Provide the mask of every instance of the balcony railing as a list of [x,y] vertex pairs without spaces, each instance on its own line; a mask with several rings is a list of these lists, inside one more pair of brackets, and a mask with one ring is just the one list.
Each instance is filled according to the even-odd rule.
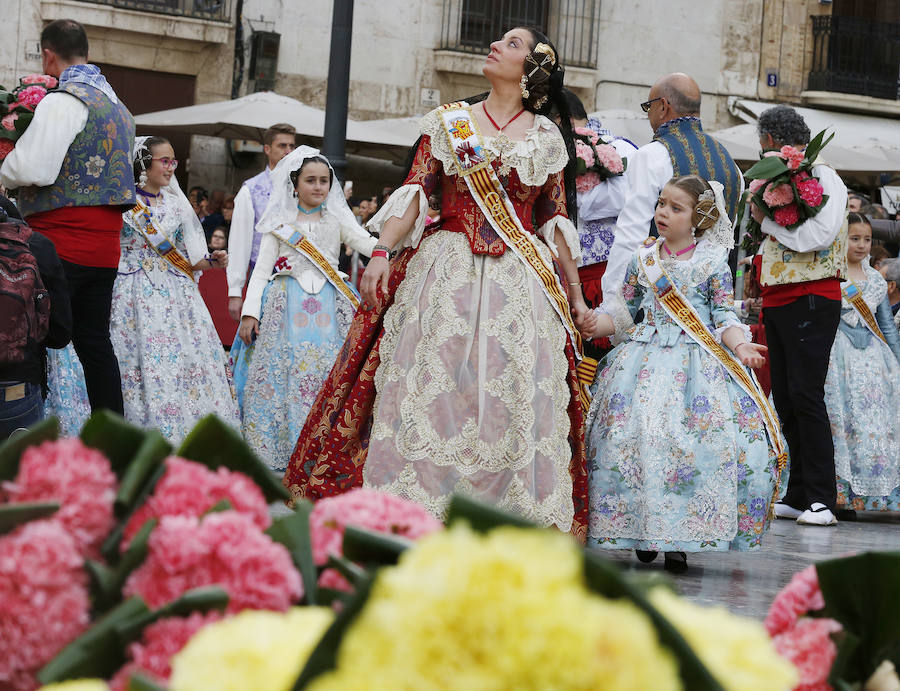
[[564,66],[595,68],[596,62],[599,22],[600,0],[443,0],[442,28],[440,48],[486,55],[491,43],[511,28],[518,26],[533,26],[544,32],[555,44],[562,56]]
[[808,82],[808,89],[855,94],[891,100],[900,100],[900,24],[893,24],[854,17],[838,16],[813,16],[813,61]]
[[125,9],[180,16],[230,23],[233,18],[233,7],[234,0],[80,0],[86,2],[110,6]]

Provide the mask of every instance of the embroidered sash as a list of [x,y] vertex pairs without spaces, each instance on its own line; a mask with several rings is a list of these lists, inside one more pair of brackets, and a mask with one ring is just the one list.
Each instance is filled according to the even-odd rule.
[[[532,237],[523,227],[507,194],[491,164],[491,155],[483,146],[477,123],[472,116],[469,106],[462,103],[451,103],[441,107],[442,123],[452,149],[458,176],[465,181],[474,199],[494,230],[537,279],[543,292],[561,320],[572,341],[578,362],[583,359],[582,340],[570,314],[568,299],[552,266],[548,265],[540,254]],[[583,406],[587,409],[590,399],[586,386],[593,382],[584,379],[590,367],[577,369]]]
[[862,293],[854,283],[848,280],[841,286],[841,291],[844,298],[855,310],[859,316],[871,332],[884,343],[887,344],[886,339],[869,307],[863,298]]
[[754,401],[759,409],[770,440],[777,457],[776,486],[772,501],[778,497],[781,472],[787,463],[787,453],[778,418],[762,391],[754,374],[748,371],[730,351],[717,341],[698,313],[665,272],[659,256],[659,243],[656,238],[648,238],[639,250],[641,267],[657,299],[672,319],[696,342],[708,353],[717,359],[739,385]]
[[283,224],[271,231],[274,235],[287,244],[313,263],[324,275],[329,282],[357,309],[360,304],[360,300],[353,292],[334,268],[315,246],[298,230]]
[[138,198],[134,207],[125,213],[134,228],[138,230],[153,250],[177,269],[194,281],[193,267],[189,260],[182,254],[162,231],[156,225],[153,219],[151,211],[142,199]]

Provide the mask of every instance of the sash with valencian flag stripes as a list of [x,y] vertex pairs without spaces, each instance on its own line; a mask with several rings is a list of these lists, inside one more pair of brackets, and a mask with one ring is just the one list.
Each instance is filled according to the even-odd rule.
[[283,224],[270,231],[279,239],[289,245],[313,263],[325,276],[328,281],[357,309],[360,304],[360,300],[347,285],[342,278],[322,254],[301,232]]
[[541,286],[542,290],[562,322],[571,339],[579,365],[576,369],[582,403],[586,411],[591,397],[586,387],[593,381],[596,361],[584,362],[581,337],[572,320],[567,297],[553,268],[546,263],[540,254],[530,234],[525,231],[503,186],[491,165],[491,155],[483,146],[480,132],[468,105],[460,102],[441,106],[441,118],[459,176],[466,182],[473,197],[486,218],[503,241],[530,270]]
[[193,266],[186,257],[182,254],[162,231],[154,223],[150,209],[139,197],[134,207],[124,213],[131,219],[131,225],[139,231],[152,249],[173,266],[194,281]]
[[657,299],[672,319],[700,346],[722,364],[736,382],[754,401],[759,410],[777,458],[777,468],[775,488],[770,505],[770,514],[774,501],[778,498],[781,473],[787,462],[787,454],[779,419],[769,403],[754,375],[727,349],[717,341],[698,313],[665,272],[659,254],[659,248],[662,241],[651,237],[646,240],[639,250],[641,268]]
[[865,324],[873,334],[887,345],[886,339],[875,318],[865,301],[857,286],[851,281],[847,281],[842,286],[841,290],[843,296],[847,301],[855,310]]

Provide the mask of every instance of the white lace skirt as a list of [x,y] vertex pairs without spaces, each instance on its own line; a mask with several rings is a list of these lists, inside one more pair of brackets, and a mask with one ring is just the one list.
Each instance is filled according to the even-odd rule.
[[[382,489],[418,502],[441,518],[452,493],[459,492],[478,497],[540,523],[569,531],[574,516],[570,462],[566,337],[563,326],[535,279],[511,250],[498,257],[472,255],[466,235],[443,230],[424,239],[384,319],[384,334],[380,347],[381,363],[374,378],[377,392],[370,445],[363,473],[365,486]],[[550,261],[550,251],[540,244],[546,260]]]

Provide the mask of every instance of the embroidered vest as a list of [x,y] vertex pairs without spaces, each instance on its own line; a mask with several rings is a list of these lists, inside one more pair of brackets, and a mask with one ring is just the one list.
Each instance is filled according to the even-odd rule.
[[666,147],[671,160],[675,176],[694,174],[708,180],[716,180],[723,185],[724,201],[730,219],[735,219],[739,202],[741,183],[741,172],[725,148],[703,130],[700,120],[694,116],[670,121],[661,125],[654,137],[654,141],[658,141]]
[[843,279],[847,277],[847,262],[846,255],[848,239],[848,225],[846,213],[841,228],[831,247],[821,251],[797,252],[785,246],[770,236],[766,236],[761,249],[762,259],[760,282],[762,286],[784,285],[833,278]]
[[248,187],[254,211],[254,229],[252,247],[250,257],[250,262],[255,263],[257,258],[262,236],[263,235],[256,231],[256,226],[259,222],[268,203],[272,188],[272,181],[268,171],[264,169],[262,172],[243,183]]
[[71,144],[61,167],[59,175],[51,185],[44,187],[31,186],[20,189],[17,201],[23,216],[64,207],[119,206],[125,211],[135,205],[135,191],[132,162],[132,153],[135,131],[134,121],[129,111],[121,102],[113,103],[101,90],[83,83],[69,83],[60,88],[78,99],[88,107],[87,123]]

